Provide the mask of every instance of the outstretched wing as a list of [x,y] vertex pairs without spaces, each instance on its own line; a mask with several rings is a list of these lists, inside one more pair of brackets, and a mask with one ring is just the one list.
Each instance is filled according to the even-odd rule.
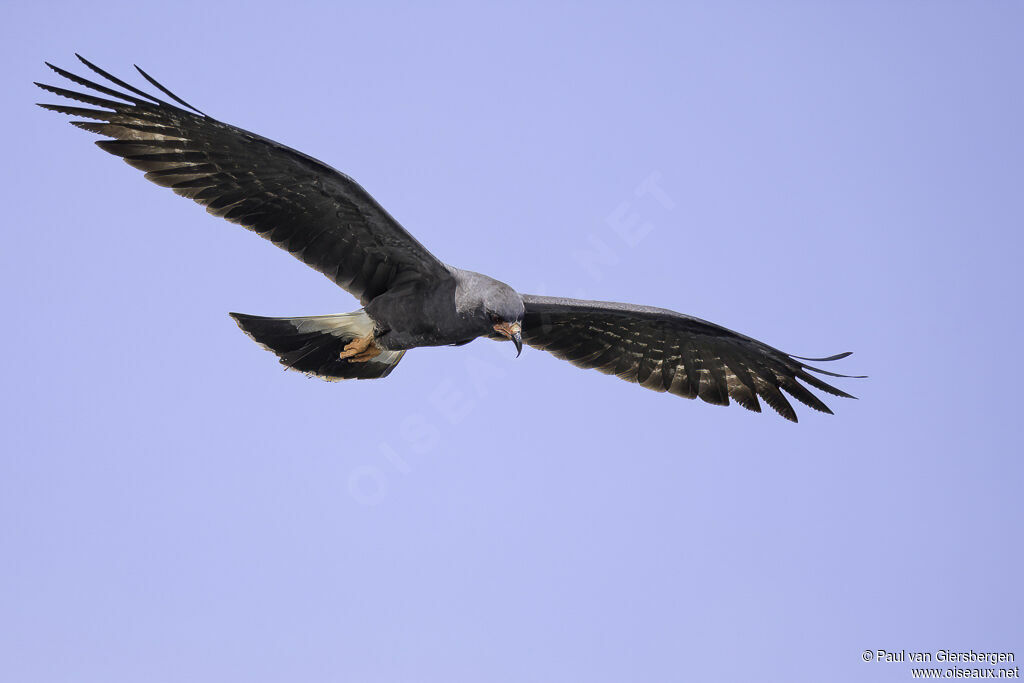
[[791,356],[758,341],[703,320],[664,309],[624,304],[524,295],[525,313],[522,325],[522,340],[528,345],[547,351],[580,367],[596,369],[657,391],[665,391],[688,398],[699,398],[711,404],[729,405],[730,398],[749,410],[760,412],[759,396],[786,419],[797,422],[797,415],[780,389],[814,409],[831,414],[832,410],[797,380],[835,396],[855,398],[813,376],[809,371],[837,377],[849,377],[811,367],[799,361],[831,361],[846,357],[849,353],[818,359]]
[[99,108],[41,104],[43,108],[92,120],[71,122],[76,126],[115,139],[96,143],[145,173],[146,178],[206,207],[208,212],[240,224],[279,245],[366,303],[388,289],[420,280],[439,280],[451,277],[445,266],[398,224],[363,188],[350,178],[319,161],[290,148],[202,114],[138,69],[147,80],[189,111],[155,97],[115,77],[78,56],[86,66],[121,89],[107,87],[48,64],[56,73],[81,86],[121,101],[38,83],[46,91]]

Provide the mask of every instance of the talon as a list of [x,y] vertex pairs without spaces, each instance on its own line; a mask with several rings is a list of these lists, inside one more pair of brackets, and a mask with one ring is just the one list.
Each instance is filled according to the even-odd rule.
[[339,359],[346,359],[350,362],[366,362],[379,355],[383,350],[374,343],[374,337],[372,334],[365,337],[357,338],[347,344],[339,355]]

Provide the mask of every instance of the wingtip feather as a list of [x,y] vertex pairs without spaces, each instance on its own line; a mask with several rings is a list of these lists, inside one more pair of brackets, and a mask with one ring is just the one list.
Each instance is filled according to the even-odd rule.
[[176,95],[163,85],[157,81],[136,64],[133,64],[134,68],[150,83],[176,102],[205,117],[206,114]]
[[790,357],[815,362],[826,362],[840,360],[850,356],[854,353],[852,351],[848,351],[826,357],[817,358],[809,357],[804,357],[793,355]]

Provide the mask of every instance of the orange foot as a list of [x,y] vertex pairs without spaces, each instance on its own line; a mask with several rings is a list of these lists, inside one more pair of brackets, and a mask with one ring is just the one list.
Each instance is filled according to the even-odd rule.
[[350,362],[365,362],[370,360],[381,354],[382,349],[374,343],[374,337],[372,334],[365,337],[357,338],[347,344],[339,355],[339,359],[346,359]]

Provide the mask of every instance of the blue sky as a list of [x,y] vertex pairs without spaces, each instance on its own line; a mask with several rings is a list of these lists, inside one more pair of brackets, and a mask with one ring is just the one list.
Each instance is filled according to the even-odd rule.
[[[908,681],[910,664],[862,662],[865,649],[1013,651],[1022,647],[1022,437],[1013,366],[1020,346],[1022,132],[1020,8],[1009,3],[814,3],[514,4],[177,3],[100,3],[11,3],[3,28],[5,242],[0,258],[4,310],[0,504],[0,678],[21,681],[455,681]],[[658,395],[527,349],[489,343],[412,351],[386,381],[328,384],[290,373],[238,331],[226,312],[299,315],[350,311],[359,305],[317,273],[252,235],[145,181],[55,114],[30,105],[53,100],[30,83],[55,80],[42,61],[73,68],[76,51],[124,78],[135,62],[205,112],[307,152],[351,174],[441,260],[503,279],[521,291],[642,303],[698,315],[802,356],[856,351],[833,369],[871,377],[839,383],[861,400],[830,400],[835,417],[800,410],[800,423]]]

